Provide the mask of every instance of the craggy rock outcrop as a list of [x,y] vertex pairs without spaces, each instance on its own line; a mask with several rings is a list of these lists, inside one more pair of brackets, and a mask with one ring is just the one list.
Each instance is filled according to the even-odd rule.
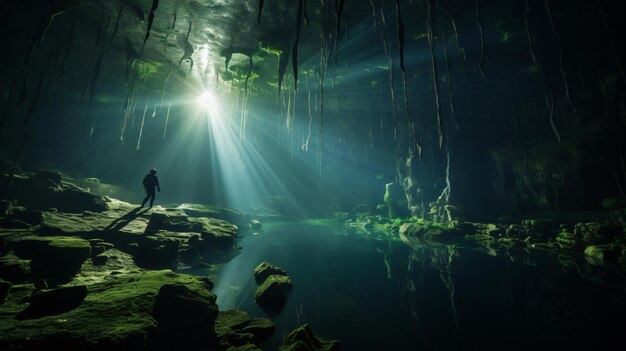
[[322,337],[316,336],[308,324],[304,324],[304,325],[295,329],[287,336],[283,345],[279,349],[279,351],[297,351],[301,350],[314,351],[335,351],[340,349],[340,343],[336,340],[328,340]]
[[215,329],[218,336],[220,346],[224,348],[228,346],[243,347],[254,349],[258,345],[272,336],[276,327],[270,320],[261,318],[252,318],[246,312],[235,310],[228,310],[226,311],[220,311],[216,321]]
[[147,227],[145,233],[153,233],[159,231],[181,232],[192,233],[199,233],[203,241],[205,246],[215,248],[227,248],[231,246],[237,233],[238,227],[230,223],[223,220],[212,218],[192,218],[188,217],[179,211],[168,211],[164,213],[152,213]]
[[[29,176],[25,175],[16,175],[13,180],[13,183],[6,198],[15,201],[17,205],[26,207],[31,210],[46,210],[55,207],[58,211],[80,213],[84,211],[90,211],[99,212],[107,209],[105,197],[98,195],[92,194],[73,184],[64,181],[62,176],[59,172],[45,171],[40,171]],[[8,176],[3,174],[2,180]]]
[[273,265],[267,262],[263,262],[255,268],[255,281],[260,285],[255,292],[255,301],[269,313],[278,312],[283,308],[287,300],[287,293],[293,288],[293,283],[291,279],[282,268]]
[[22,282],[26,280],[30,277],[31,272],[30,265],[30,260],[25,260],[18,257],[12,252],[10,252],[0,257],[0,279],[4,279],[13,282]]

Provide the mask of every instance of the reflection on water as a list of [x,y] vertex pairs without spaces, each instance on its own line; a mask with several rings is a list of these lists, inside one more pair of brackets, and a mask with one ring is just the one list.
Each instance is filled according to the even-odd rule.
[[[623,343],[626,338],[626,316],[624,282],[618,279],[612,284],[602,284],[582,278],[577,271],[561,264],[558,259],[540,254],[519,259],[490,250],[488,254],[462,245],[428,245],[376,239],[348,232],[342,225],[326,225],[302,223],[268,225],[261,235],[245,237],[240,243],[242,252],[220,270],[214,291],[218,296],[219,309],[239,308],[255,316],[271,318],[277,325],[275,336],[262,347],[270,349],[277,347],[288,332],[300,324],[309,323],[317,334],[342,341],[343,350],[492,349],[522,349],[556,347],[600,347],[611,342]],[[277,316],[268,316],[254,303],[254,267],[262,261],[268,261],[285,269],[293,279],[294,287],[283,310]]]

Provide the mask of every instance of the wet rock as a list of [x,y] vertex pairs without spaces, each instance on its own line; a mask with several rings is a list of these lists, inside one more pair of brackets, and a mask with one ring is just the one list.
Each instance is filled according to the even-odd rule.
[[17,319],[31,319],[60,314],[75,309],[80,305],[87,295],[87,286],[72,286],[48,290],[41,290],[34,293],[30,298],[30,305],[16,316]]
[[16,254],[21,258],[31,259],[30,266],[33,274],[37,277],[62,279],[70,277],[76,274],[79,270],[84,261],[90,257],[91,249],[90,243],[86,240],[74,237],[58,236],[53,237],[37,236],[26,236],[11,243]]
[[0,305],[3,304],[7,297],[9,291],[12,285],[11,283],[0,279]]
[[199,251],[196,247],[190,246],[180,252],[181,261],[187,264],[191,265],[195,264],[198,260],[200,255]]
[[0,258],[0,278],[13,282],[21,282],[25,281],[29,278],[31,273],[30,264],[30,260],[25,260],[18,257],[12,252],[10,252]]
[[623,236],[623,232],[621,227],[617,225],[602,223],[589,222],[587,223],[577,223],[574,228],[574,234],[584,242],[598,244],[614,242],[619,237]]
[[[206,296],[207,305],[213,306],[214,296],[207,291],[205,283],[197,277],[175,273],[169,270],[131,272],[122,268],[114,274],[108,270],[102,271],[103,266],[88,272],[84,271],[77,277],[81,285],[86,285],[89,295],[75,308],[62,314],[34,319],[16,319],[15,315],[25,307],[19,303],[17,294],[13,294],[13,289],[3,307],[3,312],[0,316],[0,348],[14,350],[40,350],[57,346],[62,350],[154,350],[159,348],[172,350],[179,349],[200,349],[188,345],[183,339],[182,346],[178,347],[164,343],[162,339],[156,338],[158,326],[153,314],[156,298],[163,285],[181,285],[192,291],[187,295]],[[194,327],[199,308],[188,314],[189,319],[182,319],[181,314],[174,320],[181,328]],[[123,253],[114,249],[107,252],[114,252],[122,257]],[[199,333],[205,330],[193,329]],[[116,260],[111,259],[107,266]],[[205,347],[207,351],[215,348]],[[177,306],[186,306],[173,302]]]
[[177,349],[194,347],[193,349],[209,348],[217,343],[215,332],[215,320],[218,314],[218,309],[215,302],[216,297],[207,290],[203,291],[193,290],[184,285],[176,284],[166,284],[160,288],[155,302],[153,315],[158,323],[158,329],[159,349],[166,349],[174,345]]
[[205,245],[211,248],[229,248],[234,241],[237,231],[237,226],[223,220],[212,218],[189,218],[180,211],[169,211],[172,213],[152,213],[146,231],[148,234],[160,231],[180,232],[195,233],[200,235]]
[[5,200],[1,200],[0,203],[0,216],[3,216],[8,214],[11,213],[12,209],[12,203],[9,201]]
[[215,329],[221,345],[227,345],[241,347],[252,344],[257,345],[269,338],[274,334],[275,326],[270,320],[261,318],[252,318],[245,312],[237,310],[228,310],[226,311],[220,311],[216,321]]
[[36,292],[37,291],[47,289],[48,289],[48,285],[46,280],[44,279],[37,279],[33,284]]
[[331,351],[340,350],[340,343],[336,340],[328,340],[322,337],[315,336],[312,330],[308,324],[304,324],[304,325],[295,329],[287,336],[283,345],[279,349],[279,351],[291,351],[310,350]]
[[270,275],[282,275],[286,276],[288,274],[283,269],[272,264],[264,261],[257,266],[254,271],[255,281],[259,284],[263,283]]
[[181,245],[178,239],[169,237],[165,232],[158,232],[153,235],[149,235],[142,238],[139,244],[133,254],[135,260],[139,266],[152,267],[166,267],[176,260],[178,255],[178,251]]
[[574,233],[564,230],[563,230],[556,236],[556,241],[561,248],[567,249],[571,249],[575,248],[580,247],[581,243],[581,239]]
[[16,210],[9,215],[4,218],[7,220],[17,220],[26,223],[30,225],[38,225],[42,223],[44,219],[43,212],[39,211],[21,210]]
[[282,309],[286,303],[287,299],[286,293],[292,288],[293,284],[292,280],[288,276],[282,275],[271,275],[255,290],[255,301],[262,307],[270,311],[278,311]]
[[591,264],[597,266],[603,266],[610,262],[616,262],[620,256],[622,251],[622,248],[616,245],[608,245],[590,245],[585,248],[584,252],[586,261]]
[[102,266],[106,264],[109,258],[109,256],[101,254],[100,254],[93,257],[92,258],[92,262],[94,266]]

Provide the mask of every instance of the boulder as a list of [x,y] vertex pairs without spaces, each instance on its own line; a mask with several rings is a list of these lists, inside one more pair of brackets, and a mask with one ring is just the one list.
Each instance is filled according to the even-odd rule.
[[274,334],[275,326],[270,320],[261,318],[252,318],[245,312],[237,310],[229,310],[225,311],[220,311],[216,321],[215,329],[221,345],[228,345],[241,347],[249,344],[253,344],[257,345],[269,338]]
[[315,350],[326,351],[335,351],[340,349],[340,343],[336,340],[328,340],[324,338],[316,336],[308,324],[304,324],[304,325],[295,329],[289,333],[285,340],[283,345],[279,347],[279,351],[299,351],[304,350],[311,351]]
[[271,275],[282,275],[286,276],[287,274],[283,269],[272,264],[264,261],[257,266],[254,271],[255,280],[257,284],[261,284]]
[[0,279],[0,305],[4,303],[5,300],[12,285],[11,283]]
[[574,234],[583,241],[587,243],[598,244],[605,244],[615,242],[615,240],[623,236],[623,232],[621,227],[617,225],[604,223],[589,222],[587,223],[577,223],[574,228]]
[[180,240],[169,237],[166,233],[168,232],[160,232],[153,235],[148,235],[142,238],[133,254],[135,260],[140,267],[148,267],[152,268],[157,267],[166,267],[172,264],[176,260],[180,246]]
[[270,311],[280,311],[286,303],[287,299],[286,293],[292,288],[293,284],[292,280],[287,276],[281,275],[271,275],[255,290],[255,301],[262,307]]
[[60,314],[76,308],[80,305],[87,295],[87,286],[71,286],[69,287],[64,287],[48,290],[40,290],[31,295],[29,300],[30,305],[16,316],[17,319],[31,319]]
[[15,240],[11,244],[16,254],[21,258],[31,259],[30,266],[34,276],[42,278],[62,279],[71,277],[77,273],[84,261],[90,257],[91,249],[90,243],[86,240],[74,237],[60,236],[48,237],[31,235]]
[[0,278],[7,280],[14,283],[26,281],[30,277],[31,271],[30,264],[30,260],[22,259],[16,256],[13,252],[10,252],[0,257]]
[[248,225],[250,229],[256,232],[260,231],[262,228],[262,224],[258,219],[254,219],[250,221]]
[[167,345],[185,349],[193,347],[194,349],[209,348],[217,343],[215,331],[215,320],[218,314],[218,308],[215,302],[217,297],[208,291],[193,290],[182,284],[165,284],[159,290],[154,306],[153,314],[158,324],[158,339],[160,344],[159,348],[170,349]]
[[205,245],[211,248],[229,248],[233,243],[238,230],[237,226],[223,220],[212,218],[189,218],[180,211],[170,211],[170,213],[152,213],[147,227],[145,231],[148,234],[160,231],[195,233],[199,234]]
[[581,239],[576,234],[566,230],[563,230],[557,235],[556,240],[557,244],[562,248],[567,249],[572,249],[580,246],[581,244]]
[[606,245],[590,245],[585,248],[584,253],[586,261],[591,264],[597,266],[602,266],[610,262],[616,262],[620,256],[622,251],[622,248],[616,245],[604,244]]

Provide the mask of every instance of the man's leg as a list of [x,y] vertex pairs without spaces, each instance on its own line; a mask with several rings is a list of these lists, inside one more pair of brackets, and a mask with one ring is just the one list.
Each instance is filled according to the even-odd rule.
[[155,195],[156,195],[154,191],[153,190],[149,196],[151,197],[150,200],[150,209],[153,205],[154,199],[155,199]]
[[148,192],[146,197],[144,199],[141,206],[143,209],[143,207],[146,203],[150,197],[152,195]]

